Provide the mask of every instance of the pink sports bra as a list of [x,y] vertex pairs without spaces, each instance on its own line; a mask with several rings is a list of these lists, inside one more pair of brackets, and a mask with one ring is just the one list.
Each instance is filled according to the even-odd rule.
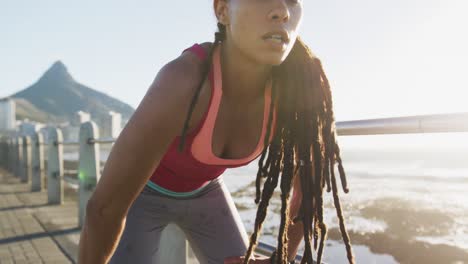
[[[225,159],[215,156],[212,151],[211,145],[214,127],[222,95],[222,79],[220,59],[220,51],[219,46],[214,50],[213,57],[213,66],[209,74],[211,93],[208,109],[195,129],[186,135],[186,139],[183,152],[178,152],[177,148],[180,141],[180,135],[175,138],[148,182],[149,186],[159,190],[164,190],[168,192],[185,193],[190,193],[205,186],[212,180],[218,177],[228,168],[232,168],[244,166],[248,164],[255,159],[262,153],[264,146],[263,144],[266,133],[271,97],[271,80],[269,80],[265,89],[263,126],[261,136],[254,151],[246,157],[238,159]],[[189,51],[195,53],[200,59],[204,60],[207,55],[203,47],[197,44],[183,51]],[[273,112],[272,128],[275,128],[276,122],[276,111]],[[273,135],[271,132],[269,142],[273,139]]]

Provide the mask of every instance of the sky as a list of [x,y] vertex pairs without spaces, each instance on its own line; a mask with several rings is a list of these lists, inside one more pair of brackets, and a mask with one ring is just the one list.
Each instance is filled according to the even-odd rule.
[[[304,17],[300,30],[302,38],[321,59],[332,86],[336,120],[340,121],[384,117],[457,112],[468,112],[467,94],[468,84],[466,73],[468,58],[468,15],[468,0],[395,0],[389,1],[359,0],[347,1],[332,0],[322,1],[304,0]],[[182,50],[197,42],[213,41],[216,22],[212,8],[212,0],[169,1],[153,0],[125,1],[117,0],[83,1],[44,0],[40,1],[10,0],[0,0],[0,97],[8,96],[34,83],[56,60],[61,60],[77,81],[121,100],[136,108],[159,70],[164,64],[178,56]]]

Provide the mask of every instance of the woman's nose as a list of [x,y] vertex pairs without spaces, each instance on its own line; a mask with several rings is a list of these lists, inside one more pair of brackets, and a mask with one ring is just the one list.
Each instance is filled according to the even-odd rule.
[[284,22],[288,20],[290,16],[290,12],[289,11],[288,6],[285,0],[279,0],[275,1],[272,2],[275,2],[274,6],[270,12],[269,15],[269,17],[271,20],[282,21]]

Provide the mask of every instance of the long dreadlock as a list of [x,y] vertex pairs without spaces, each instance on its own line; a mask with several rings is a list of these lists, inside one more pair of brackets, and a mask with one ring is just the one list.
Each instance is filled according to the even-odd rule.
[[[327,233],[327,227],[323,221],[323,188],[327,185],[327,192],[333,191],[333,199],[339,221],[340,229],[347,252],[348,263],[355,263],[348,234],[344,224],[344,220],[339,199],[335,171],[335,162],[337,162],[342,188],[345,193],[349,191],[337,141],[331,91],[329,83],[320,61],[310,50],[299,37],[291,52],[282,64],[273,68],[272,98],[271,102],[266,135],[264,139],[264,148],[258,163],[259,167],[256,180],[256,193],[255,202],[258,206],[253,232],[250,238],[250,244],[245,257],[245,264],[247,264],[258,242],[258,238],[267,213],[267,207],[281,176],[280,186],[281,192],[281,220],[278,238],[278,245],[275,258],[277,263],[287,263],[288,257],[288,242],[287,231],[291,221],[289,214],[289,198],[294,177],[300,177],[302,197],[299,213],[294,222],[302,221],[303,225],[305,248],[301,264],[313,264],[311,239],[314,243],[314,247],[316,251],[320,236],[320,242],[318,246],[317,263],[321,263],[324,245]],[[211,66],[213,51],[226,37],[226,27],[218,22],[218,30],[215,34],[215,41],[204,66],[204,75],[207,79]],[[192,113],[205,79],[203,79],[199,85],[191,102],[182,132],[180,144],[178,150],[182,152],[185,142],[185,138]],[[270,136],[272,123],[273,109],[278,109],[276,125],[274,129],[272,143],[267,142]],[[262,191],[260,186],[264,179]]]

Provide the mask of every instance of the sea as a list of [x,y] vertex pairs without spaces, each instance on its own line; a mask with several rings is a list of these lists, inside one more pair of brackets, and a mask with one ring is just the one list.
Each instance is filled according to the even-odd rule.
[[[437,134],[362,136],[354,136],[338,137],[343,162],[350,191],[346,195],[339,186],[339,195],[345,219],[345,225],[350,237],[356,263],[372,264],[415,263],[468,263],[468,133],[443,133]],[[222,176],[230,191],[248,233],[252,233],[257,207],[254,202],[255,186],[255,178],[258,168],[258,159],[243,168],[228,169]],[[348,263],[345,246],[338,230],[339,224],[331,193],[324,192],[324,220],[332,235],[327,239],[323,257],[323,263]],[[278,197],[279,189],[270,204],[260,239],[263,242],[276,245],[278,228],[280,220],[279,213],[281,203]],[[66,153],[65,159],[77,159],[76,153]],[[101,153],[101,160],[107,159],[108,151]],[[302,254],[305,245],[301,244],[298,254]]]

